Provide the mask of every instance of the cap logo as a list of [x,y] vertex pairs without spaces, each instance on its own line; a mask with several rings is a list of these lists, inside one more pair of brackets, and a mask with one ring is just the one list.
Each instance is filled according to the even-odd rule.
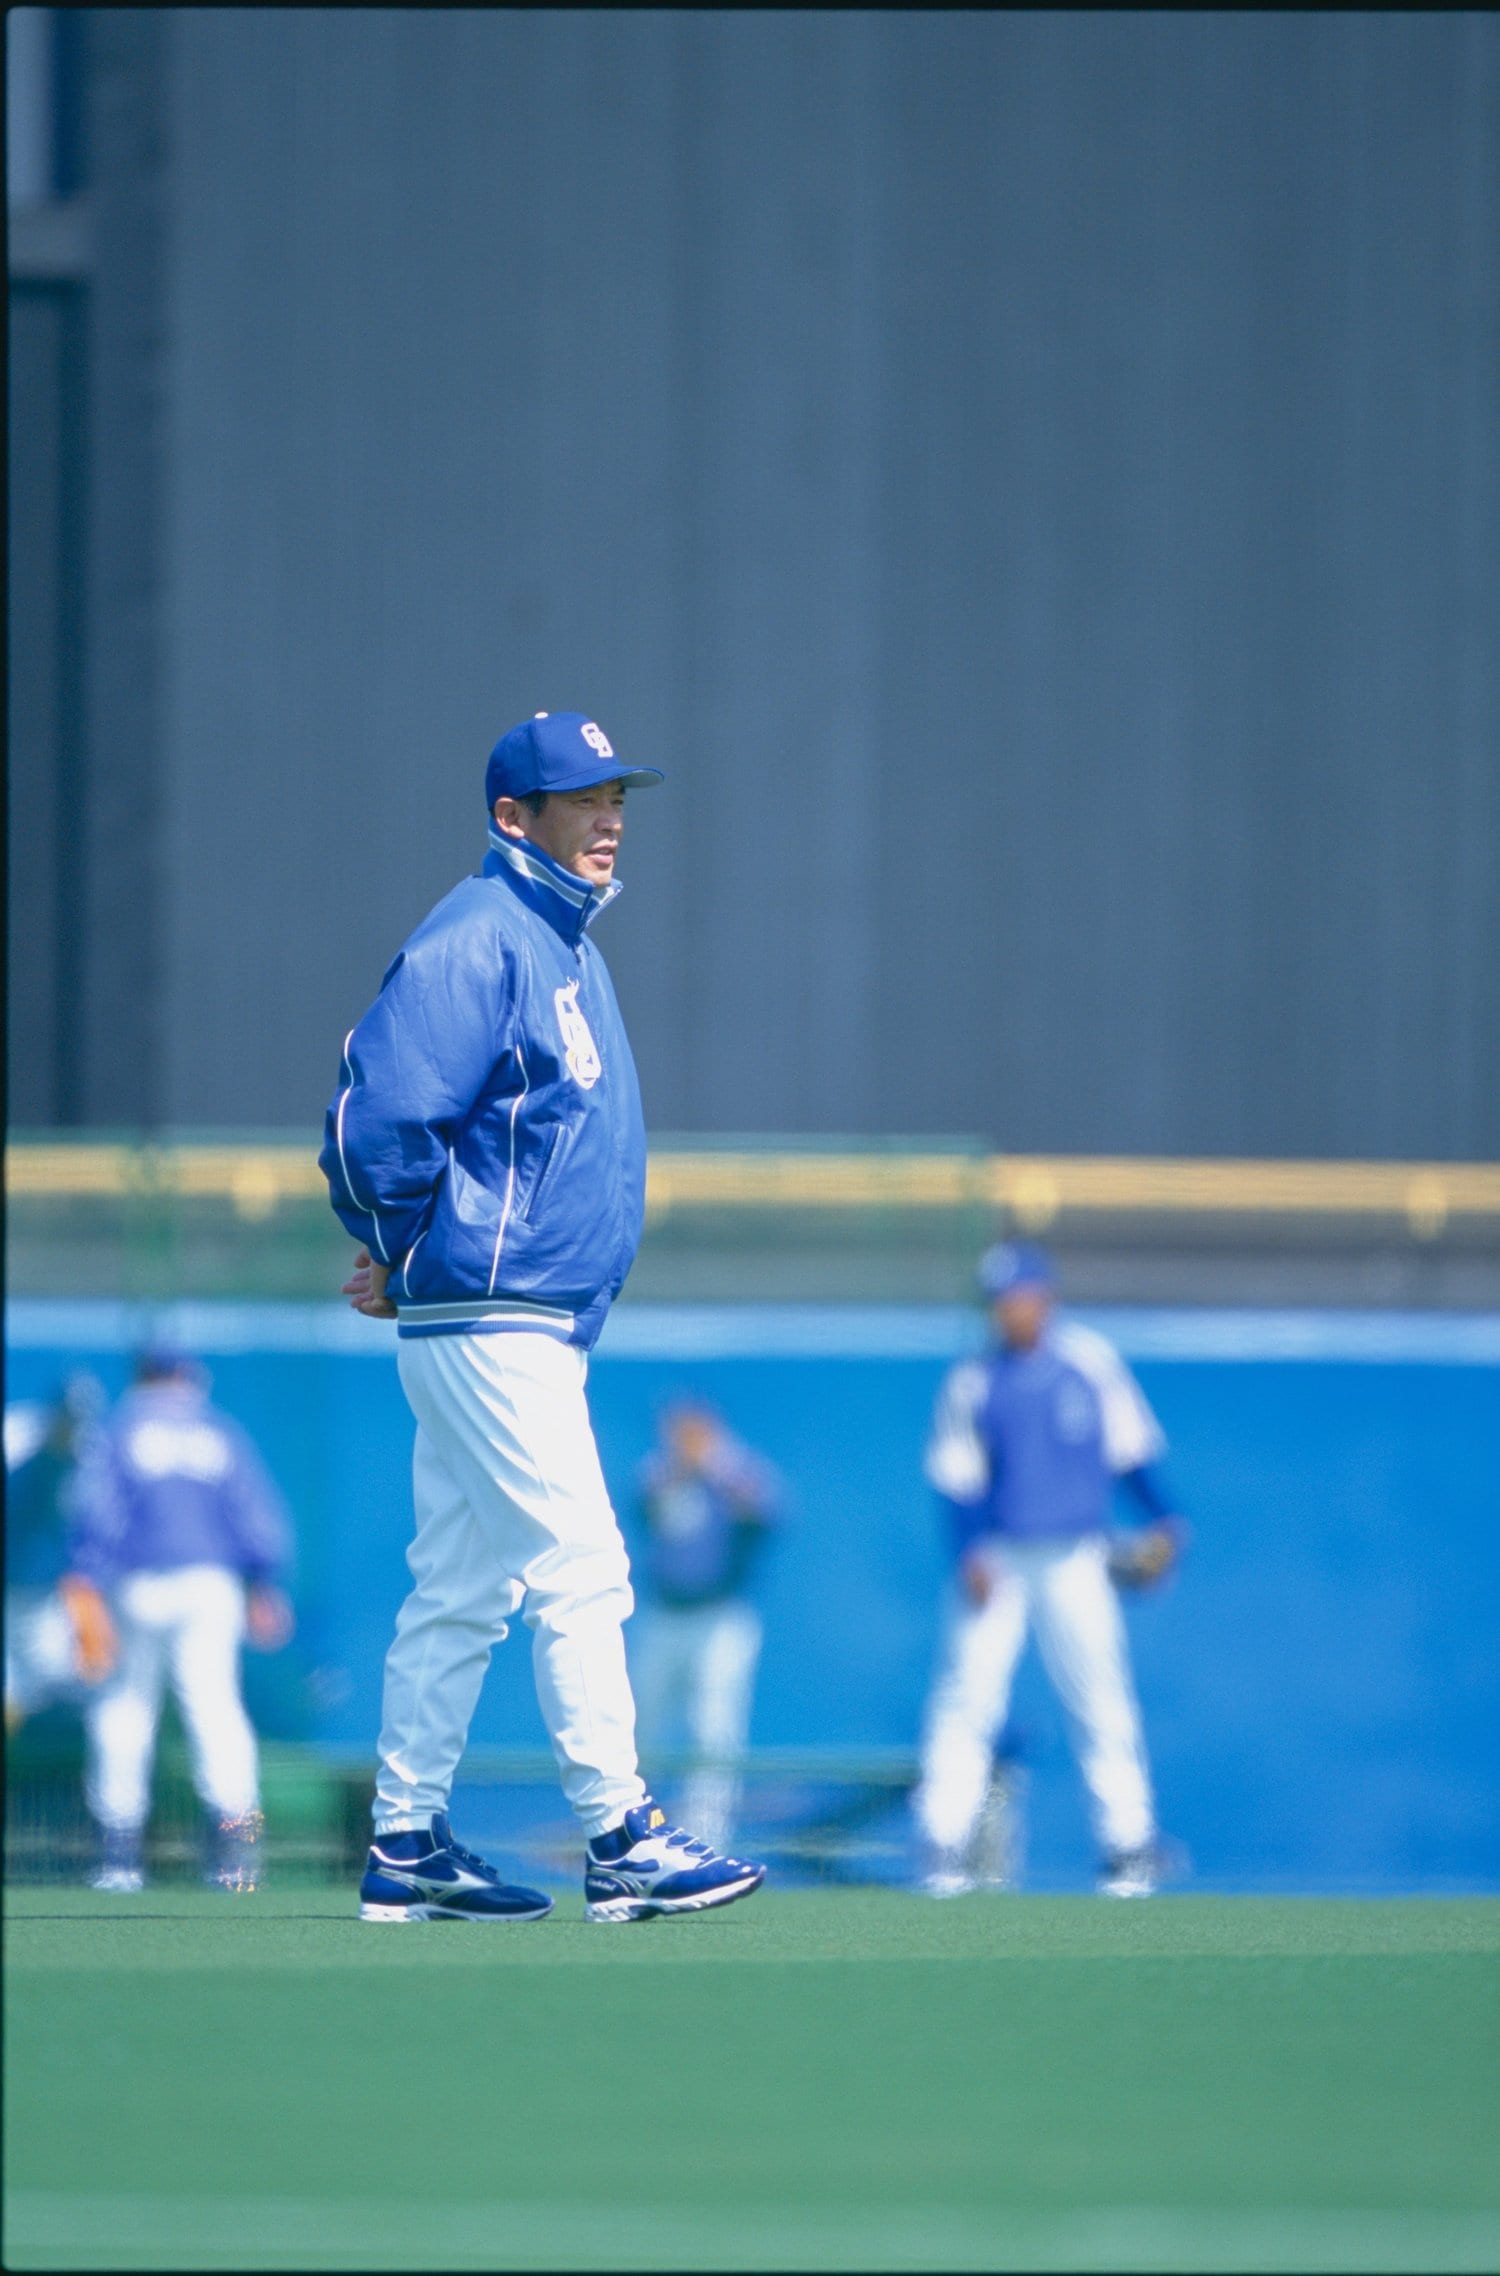
[[580,731],[583,738],[600,758],[613,758],[615,754],[608,739],[602,730],[596,723],[590,721],[583,724]]

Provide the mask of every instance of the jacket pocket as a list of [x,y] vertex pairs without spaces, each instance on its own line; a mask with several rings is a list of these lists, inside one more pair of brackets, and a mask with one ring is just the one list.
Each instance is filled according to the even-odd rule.
[[553,1171],[567,1135],[566,1126],[558,1121],[549,1136],[539,1167],[532,1177],[527,1192],[516,1204],[514,1214],[522,1222],[528,1224],[535,1222],[535,1211]]
[[430,1222],[418,1235],[402,1262],[398,1273],[391,1277],[400,1283],[395,1292],[398,1298],[403,1295],[409,1300],[415,1300],[414,1270],[423,1256],[431,1227]]

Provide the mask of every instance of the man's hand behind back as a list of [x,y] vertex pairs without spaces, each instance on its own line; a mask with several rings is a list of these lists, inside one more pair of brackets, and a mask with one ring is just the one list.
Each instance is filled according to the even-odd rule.
[[374,1262],[368,1248],[360,1248],[357,1253],[350,1279],[343,1284],[341,1292],[350,1298],[351,1308],[369,1317],[393,1320],[397,1315],[397,1307],[385,1294],[390,1272],[390,1266]]

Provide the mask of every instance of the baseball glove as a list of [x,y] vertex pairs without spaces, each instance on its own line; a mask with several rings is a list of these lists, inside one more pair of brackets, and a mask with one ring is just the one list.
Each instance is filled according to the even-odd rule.
[[97,1684],[113,1671],[118,1651],[116,1632],[105,1598],[94,1585],[80,1576],[68,1575],[59,1583],[59,1592],[73,1625],[78,1672],[86,1683]]
[[1156,1523],[1115,1536],[1111,1541],[1108,1560],[1110,1574],[1117,1587],[1124,1589],[1141,1589],[1157,1585],[1177,1565],[1185,1545],[1186,1531],[1180,1520],[1165,1519]]

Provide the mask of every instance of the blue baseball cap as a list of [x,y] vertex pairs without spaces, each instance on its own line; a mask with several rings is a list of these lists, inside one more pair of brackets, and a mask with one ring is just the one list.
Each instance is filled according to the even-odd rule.
[[499,797],[520,798],[535,792],[567,792],[618,779],[631,788],[650,785],[664,779],[659,768],[631,768],[617,759],[610,741],[598,724],[580,712],[539,713],[502,736],[490,754],[486,774],[486,804],[490,811]]
[[1047,1253],[1035,1244],[1002,1242],[988,1249],[980,1259],[978,1270],[979,1285],[985,1297],[992,1302],[1022,1287],[1052,1288],[1056,1282],[1055,1270]]
[[135,1356],[134,1375],[139,1383],[180,1378],[202,1388],[206,1387],[209,1373],[199,1360],[177,1345],[161,1340],[154,1340],[146,1344]]

